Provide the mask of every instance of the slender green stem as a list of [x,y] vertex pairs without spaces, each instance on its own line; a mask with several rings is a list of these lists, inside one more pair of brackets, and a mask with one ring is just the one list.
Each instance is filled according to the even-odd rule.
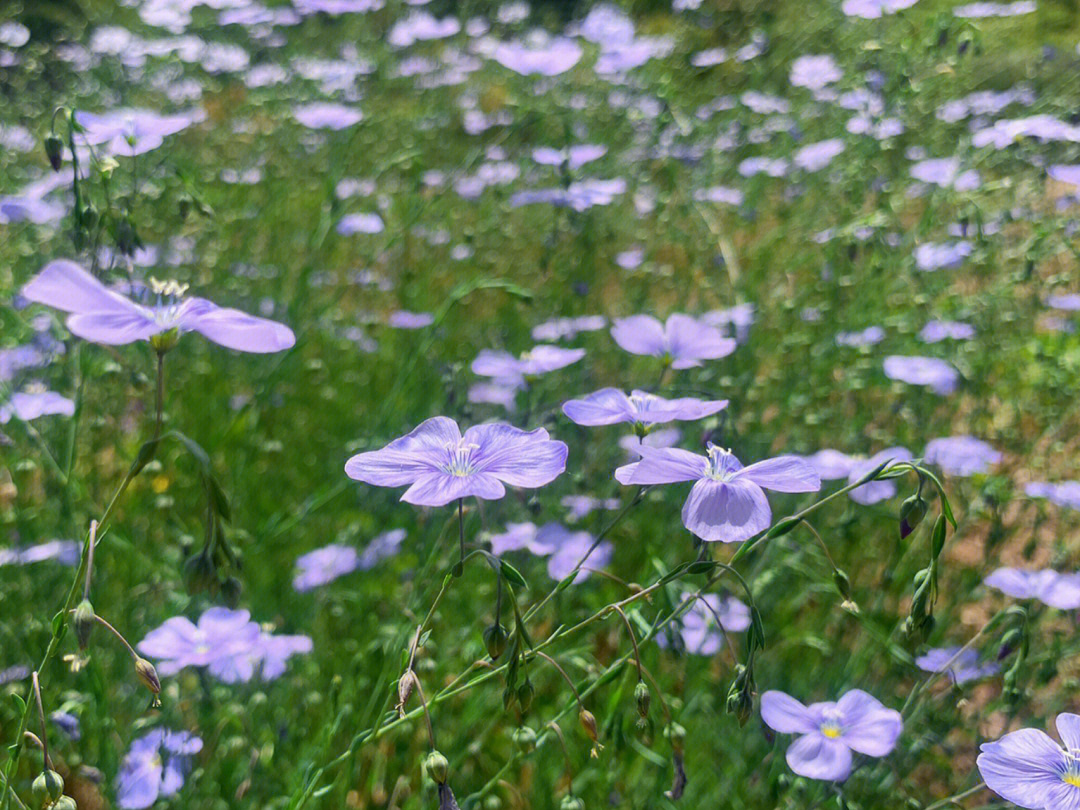
[[976,794],[987,788],[984,782],[980,782],[979,784],[967,790],[941,800],[927,807],[926,810],[940,810],[954,804],[958,804],[960,800]]

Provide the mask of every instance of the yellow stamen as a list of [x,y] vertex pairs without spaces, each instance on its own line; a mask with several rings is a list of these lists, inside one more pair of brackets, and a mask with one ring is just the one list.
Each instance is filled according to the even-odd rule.
[[838,726],[827,725],[820,728],[823,735],[831,739],[839,738],[842,732]]
[[1065,783],[1075,787],[1080,787],[1080,773],[1068,772],[1062,778]]

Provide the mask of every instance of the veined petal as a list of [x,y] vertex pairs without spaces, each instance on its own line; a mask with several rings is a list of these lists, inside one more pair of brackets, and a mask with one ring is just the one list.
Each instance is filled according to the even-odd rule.
[[[401,497],[402,501],[416,505],[436,507],[445,505],[453,501],[472,495],[496,498],[506,493],[497,480],[493,481],[502,491],[493,496],[490,476],[480,483],[478,489],[476,479],[482,477],[477,475],[457,476],[441,471],[427,472],[420,476],[416,480]],[[488,496],[479,493],[488,492]]]
[[219,307],[206,299],[192,298],[183,302],[177,315],[177,324],[181,329],[195,331],[214,342],[231,349],[253,353],[270,353],[287,349],[295,345],[295,337],[291,329],[277,322],[245,313],[235,309]]
[[1080,750],[1080,715],[1069,713],[1061,713],[1057,715],[1055,723],[1059,735],[1066,748],[1073,750]]
[[506,424],[487,424],[468,428],[463,439],[468,443],[474,443],[479,446],[472,456],[478,472],[487,473],[512,486],[534,488],[542,486],[553,480],[565,470],[568,449],[564,442],[550,439],[546,430],[524,431]]
[[1046,733],[1036,729],[1022,729],[1005,735],[996,742],[983,744],[976,764],[984,781],[992,791],[1020,807],[1041,810],[1052,806],[1047,803],[1047,795],[1051,788],[1062,784],[1061,775],[1065,768],[1065,753]]
[[768,527],[771,519],[771,511],[766,497],[762,489],[752,482],[744,479],[735,479],[725,482],[702,478],[694,485],[684,505],[682,516],[684,525],[695,535],[708,542],[739,542],[747,539]]
[[861,690],[856,689],[845,693],[837,703],[837,707],[842,713],[842,740],[853,750],[870,756],[881,757],[892,751],[903,728],[902,716],[896,711],[883,706],[876,698]]
[[633,354],[662,356],[666,350],[664,335],[664,327],[657,319],[647,315],[636,315],[630,317],[616,320],[612,326],[611,334],[616,343],[626,351]]
[[66,323],[70,333],[89,341],[109,345],[125,345],[140,340],[145,340],[165,330],[154,321],[152,317],[133,304],[131,311],[95,312],[69,314]]
[[761,712],[762,720],[772,729],[780,733],[795,734],[806,734],[815,731],[817,727],[816,719],[813,713],[801,702],[783,692],[775,690],[768,690],[761,697]]
[[735,473],[734,478],[745,478],[763,488],[783,492],[806,492],[819,490],[821,486],[820,478],[810,465],[800,458],[792,455],[785,455],[774,458],[763,460],[750,465]]
[[22,288],[21,294],[30,301],[44,304],[69,313],[132,313],[140,309],[136,304],[120,294],[110,290],[88,272],[74,262],[62,259],[50,262]]
[[413,484],[421,475],[441,470],[440,463],[449,460],[448,447],[456,445],[461,438],[458,426],[451,418],[439,416],[426,420],[407,435],[394,440],[382,449],[358,454],[349,459],[345,466],[345,472],[350,477],[373,485],[392,487]]
[[[675,483],[700,479],[704,474],[707,464],[705,457],[685,450],[674,448],[655,448],[642,444],[636,449],[642,457],[640,461],[618,469],[628,471],[622,474],[626,480],[620,479],[618,470],[616,476],[621,483],[644,485]],[[628,470],[633,466],[633,471]]]
[[844,781],[850,774],[852,762],[851,750],[838,739],[830,739],[816,731],[798,738],[786,751],[786,760],[793,771],[797,774],[808,778],[829,781]]
[[562,407],[564,414],[576,424],[587,426],[597,426],[608,425],[624,422],[633,422],[635,418],[635,411],[625,393],[615,388],[605,388],[592,393],[581,399],[575,399],[565,402]]

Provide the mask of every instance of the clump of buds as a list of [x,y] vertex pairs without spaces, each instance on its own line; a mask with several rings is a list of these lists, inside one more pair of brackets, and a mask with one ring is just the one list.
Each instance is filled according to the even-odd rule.
[[48,808],[54,806],[63,795],[64,781],[60,774],[46,767],[35,779],[32,785],[32,793],[37,804],[42,808]]
[[736,676],[729,690],[726,700],[726,709],[728,713],[735,714],[740,724],[745,725],[752,713],[753,703],[754,681],[752,671],[749,667],[739,664],[736,669]]

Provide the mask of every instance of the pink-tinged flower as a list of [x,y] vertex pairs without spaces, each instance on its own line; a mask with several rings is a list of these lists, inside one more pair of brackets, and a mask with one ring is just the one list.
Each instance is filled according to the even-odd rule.
[[0,424],[6,424],[13,416],[22,421],[31,421],[42,416],[51,415],[73,416],[74,412],[74,402],[59,394],[35,387],[28,387],[25,391],[12,393],[7,403],[0,404]]
[[582,399],[570,400],[563,404],[562,409],[566,416],[579,425],[599,426],[623,423],[651,425],[677,421],[693,421],[714,414],[727,407],[728,400],[705,401],[695,398],[681,398],[669,400],[654,394],[636,390],[629,395],[615,388],[605,388],[588,395]]
[[471,365],[472,371],[477,375],[491,377],[502,384],[510,386],[520,386],[529,378],[535,377],[577,363],[585,354],[585,349],[566,349],[551,345],[541,344],[517,357],[505,351],[481,350]]
[[348,460],[344,468],[349,477],[372,485],[390,487],[409,486],[400,500],[417,505],[440,506],[468,496],[491,500],[505,496],[505,485],[528,488],[537,488],[548,484],[565,470],[568,448],[563,442],[551,439],[546,430],[524,431],[506,424],[487,424],[470,427],[463,435],[454,420],[441,416],[428,419],[407,435],[393,441],[382,449],[358,454]]
[[333,103],[316,102],[294,108],[293,115],[298,122],[311,129],[327,129],[340,130],[354,125],[363,119],[363,113],[356,108]]
[[[897,446],[883,450],[866,459],[853,459],[848,474],[849,484],[857,481],[890,459],[895,462],[910,461],[913,457],[910,451],[905,448]],[[866,483],[850,491],[849,496],[855,502],[864,505],[870,505],[894,497],[897,491],[897,483],[893,480],[874,480]]]
[[959,374],[950,364],[937,358],[918,356],[898,356],[894,355],[884,358],[883,369],[888,378],[910,384],[929,387],[934,393],[941,395],[951,394],[955,389],[959,379]]
[[953,476],[967,477],[975,474],[988,472],[991,467],[1001,461],[1002,454],[987,443],[972,436],[955,436],[933,439],[928,443],[924,455],[925,461],[938,466],[946,473]]
[[829,781],[844,781],[850,774],[852,766],[852,751],[872,757],[884,757],[894,749],[903,727],[901,713],[883,706],[876,698],[857,688],[847,692],[836,702],[821,702],[807,706],[783,692],[772,690],[765,692],[761,699],[762,720],[771,728],[780,733],[800,735],[787,750],[786,759],[794,773],[808,778]]
[[996,794],[1020,807],[1032,810],[1071,810],[1080,806],[1080,714],[1062,713],[1056,716],[1056,727],[1064,746],[1058,744],[1050,736],[1038,729],[1023,729],[1008,733],[995,742],[981,744],[976,764],[987,787]]
[[295,345],[295,336],[289,328],[279,323],[250,315],[231,308],[222,308],[203,298],[183,298],[186,287],[173,282],[151,284],[157,299],[153,305],[140,304],[108,288],[71,260],[57,260],[47,264],[20,292],[26,299],[70,313],[66,321],[68,329],[77,336],[97,343],[120,345],[151,338],[174,329],[181,333],[195,331],[219,345],[239,351],[261,353],[282,351]]
[[1018,599],[1036,599],[1051,607],[1063,610],[1071,610],[1080,607],[1080,575],[1059,573],[1051,569],[1027,570],[1012,568],[999,568],[984,579],[984,583]]
[[708,542],[741,542],[768,528],[771,522],[771,510],[763,489],[785,492],[807,492],[820,490],[820,477],[800,458],[790,455],[759,461],[745,468],[731,452],[710,444],[706,456],[675,448],[653,448],[641,443],[637,448],[642,460],[617,468],[615,479],[625,485],[649,485],[695,481],[682,512],[683,525],[695,535]]
[[650,315],[638,315],[616,320],[611,330],[612,337],[621,348],[633,354],[650,355],[670,361],[673,368],[682,369],[700,366],[702,361],[722,358],[732,353],[737,345],[735,340],[724,336],[718,328],[706,324],[688,315],[678,313],[671,315],[664,324]]

